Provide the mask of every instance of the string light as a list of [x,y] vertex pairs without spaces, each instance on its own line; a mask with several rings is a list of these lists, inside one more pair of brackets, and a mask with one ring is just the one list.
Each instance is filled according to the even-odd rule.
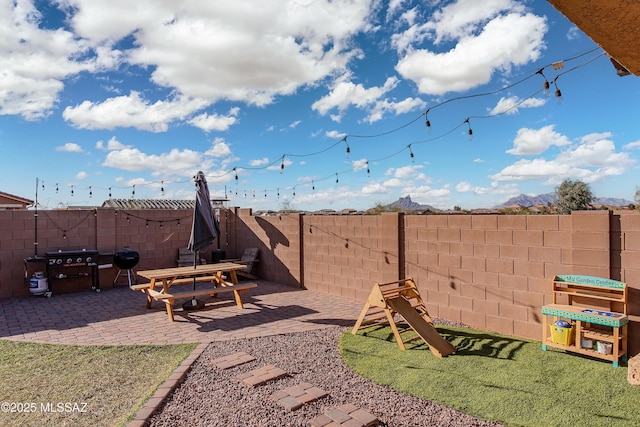
[[428,133],[432,132],[431,131],[431,124],[429,119],[428,118],[428,112],[431,110],[429,109],[427,110],[426,110],[424,114],[425,114],[425,125],[427,129]]
[[544,94],[548,97],[550,85],[549,82],[543,72],[543,68],[541,68],[535,73],[542,76],[544,80],[543,85]]
[[562,98],[562,94],[560,89],[558,88],[557,83],[558,76],[556,76],[553,81],[553,83],[556,89],[555,90],[555,94],[556,100],[559,105],[562,104],[563,99]]
[[71,196],[74,196],[74,184],[72,184],[70,185],[71,189]]
[[[302,154],[284,154],[278,158],[281,162],[281,173],[284,168],[285,156],[295,156],[304,157],[319,154],[328,151],[344,141],[347,157],[350,153],[350,145],[347,141],[349,137],[370,138],[388,135],[405,128],[414,123],[424,115],[424,124],[430,134],[431,124],[428,115],[434,108],[442,106],[450,102],[498,93],[520,84],[538,74],[543,78],[543,88],[525,99],[529,99],[543,90],[547,93],[552,82],[555,88],[555,95],[559,105],[563,102],[562,94],[557,84],[558,77],[585,66],[605,54],[601,52],[589,59],[561,73],[549,82],[544,71],[552,66],[555,71],[562,69],[566,62],[582,57],[599,49],[594,48],[564,60],[548,64],[516,82],[487,93],[479,93],[457,97],[445,100],[431,107],[414,119],[394,129],[374,135],[344,135],[334,144],[316,153]],[[470,125],[470,118],[485,118],[494,117],[501,114],[494,114],[490,116],[469,116],[463,123],[467,123],[468,127],[467,132],[471,142],[473,131]],[[461,125],[459,125],[437,137],[426,140],[412,142],[412,144],[418,144],[439,139],[454,132]],[[238,167],[233,167],[230,171],[224,172],[220,177],[227,175],[233,172],[235,181],[239,182]],[[250,169],[270,169],[277,164],[277,160],[266,165]],[[351,170],[335,173],[337,185],[339,182],[339,173],[356,172],[352,168]],[[404,148],[409,148],[411,160],[415,162],[411,144]],[[400,153],[402,149],[394,153],[376,161],[390,158]],[[163,195],[165,191],[164,180],[160,182]],[[112,187],[108,187],[109,191],[109,198],[113,198]],[[370,165],[367,159],[367,173],[370,177]],[[135,185],[132,185],[132,199],[135,195]],[[268,193],[273,190],[265,189],[265,197],[269,198]],[[59,184],[56,182],[56,192],[59,192]],[[90,197],[92,197],[92,185],[89,189]],[[71,184],[71,193],[75,194],[74,188]],[[311,188],[315,190],[314,181]],[[238,196],[238,189],[234,193]],[[45,186],[42,180],[43,191]],[[148,185],[157,185],[155,182]],[[330,175],[323,179],[332,177]],[[225,188],[225,198],[227,193]],[[245,199],[247,191],[245,190]]]
[[164,181],[161,181],[161,192],[164,196],[165,189],[164,188]]
[[136,188],[135,184],[133,184],[132,189],[131,199],[132,198],[136,197],[135,196],[135,186]]
[[312,181],[312,191],[316,192],[315,191],[315,184],[313,180]]
[[415,157],[413,152],[411,148],[411,144],[410,143],[407,147],[409,148],[410,157],[413,164],[415,161]]

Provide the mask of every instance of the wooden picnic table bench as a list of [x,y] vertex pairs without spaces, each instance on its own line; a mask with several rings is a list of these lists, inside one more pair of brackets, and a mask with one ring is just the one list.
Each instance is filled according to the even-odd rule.
[[[185,298],[193,298],[206,295],[213,296],[223,292],[233,292],[238,307],[243,308],[241,293],[246,292],[251,288],[257,287],[257,283],[248,283],[238,284],[236,270],[245,269],[245,265],[227,262],[222,263],[172,268],[138,271],[137,276],[149,279],[148,283],[133,285],[131,289],[144,292],[147,296],[147,308],[151,308],[152,301],[160,301],[165,303],[169,320],[174,322],[173,306],[176,299]],[[171,286],[192,284],[208,282],[214,285],[210,288],[176,292],[170,292]],[[230,276],[231,282],[226,280],[225,273]],[[159,286],[162,289],[156,290]]]

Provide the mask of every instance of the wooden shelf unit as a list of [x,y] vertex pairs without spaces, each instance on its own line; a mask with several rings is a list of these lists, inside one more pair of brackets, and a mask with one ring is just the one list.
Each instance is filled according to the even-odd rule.
[[[627,310],[627,287],[626,283],[600,277],[572,275],[559,275],[554,277],[552,285],[553,297],[553,303],[542,307],[542,349],[546,350],[547,346],[553,347],[610,361],[617,367],[620,361],[627,361],[627,334],[628,321]],[[575,340],[567,345],[554,342],[551,335],[550,326],[559,319],[565,319],[573,323],[575,330]],[[611,354],[603,353],[592,348],[583,348],[581,344],[583,339],[591,339],[595,342],[610,343],[612,347]]]

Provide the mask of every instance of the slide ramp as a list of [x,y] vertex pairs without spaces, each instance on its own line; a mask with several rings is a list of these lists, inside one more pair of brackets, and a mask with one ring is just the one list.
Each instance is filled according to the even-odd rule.
[[389,299],[386,301],[390,308],[398,314],[402,316],[408,324],[428,345],[433,354],[438,357],[443,357],[456,352],[455,346],[441,336],[432,324],[428,323],[412,306],[410,302],[402,296]]

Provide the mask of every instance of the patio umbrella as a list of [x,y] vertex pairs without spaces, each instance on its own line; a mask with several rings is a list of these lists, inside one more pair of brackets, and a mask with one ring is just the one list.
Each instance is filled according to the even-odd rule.
[[[214,239],[218,237],[219,233],[219,228],[216,223],[211,206],[210,195],[206,179],[203,172],[199,171],[195,177],[196,193],[196,198],[194,210],[191,234],[188,245],[188,249],[194,252],[194,269],[197,267],[198,251],[205,249],[212,244]],[[205,305],[194,297],[191,301],[182,307],[191,309],[201,308]],[[196,279],[194,275],[193,283],[194,291],[196,286]]]

